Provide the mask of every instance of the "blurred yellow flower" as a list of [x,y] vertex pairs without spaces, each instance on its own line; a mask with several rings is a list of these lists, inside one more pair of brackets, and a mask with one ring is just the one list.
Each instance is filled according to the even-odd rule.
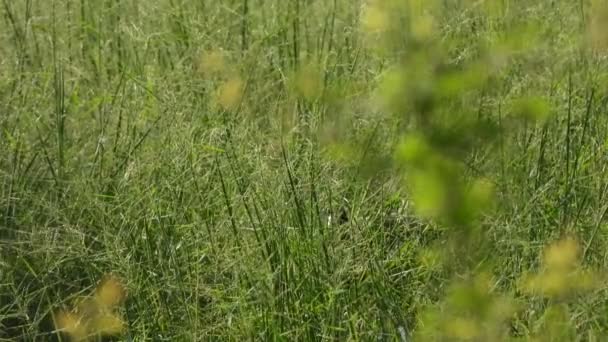
[[122,304],[126,297],[126,289],[120,280],[113,276],[107,275],[99,284],[96,288],[93,296],[87,297],[81,297],[77,299],[72,310],[61,310],[55,314],[55,324],[57,330],[66,334],[70,337],[72,341],[89,341],[101,336],[112,336],[121,334],[125,329],[125,324],[120,315],[114,311]]
[[387,30],[390,26],[390,17],[388,11],[377,4],[371,4],[364,7],[362,12],[361,23],[365,31],[372,32],[382,32]]
[[472,340],[480,336],[481,332],[478,322],[470,319],[455,317],[447,322],[446,323],[446,333],[448,337],[463,340]]
[[434,17],[428,14],[423,14],[425,15],[418,16],[413,19],[412,26],[412,36],[420,41],[424,41],[430,39],[435,33],[435,21]]
[[99,285],[96,289],[95,298],[98,304],[103,307],[110,309],[116,308],[119,305],[125,300],[126,296],[126,290],[124,286],[118,278],[111,276],[106,276]]
[[594,0],[592,3],[591,17],[589,21],[588,33],[591,45],[593,48],[599,51],[608,51],[608,2],[601,0]]
[[225,82],[218,88],[217,95],[217,103],[225,110],[234,110],[240,103],[242,98],[244,87],[244,83],[239,77],[235,77],[230,79]]
[[321,96],[322,92],[323,82],[321,73],[318,67],[312,64],[308,64],[300,69],[295,76],[295,89],[299,95],[308,100],[313,100]]
[[528,274],[521,278],[520,287],[525,291],[532,294],[539,294],[551,298],[556,298],[563,297],[578,292],[588,291],[596,288],[599,283],[598,274],[592,270],[584,269],[581,264],[579,243],[574,238],[566,238],[551,244],[545,248],[543,255],[543,269],[537,274]]
[[579,262],[579,257],[580,251],[578,242],[572,238],[566,238],[556,242],[547,247],[544,252],[544,265],[551,270],[558,270],[567,271],[572,270],[578,266]]
[[84,341],[87,337],[87,330],[85,325],[81,321],[80,317],[73,313],[62,310],[55,314],[55,322],[57,330],[61,331],[69,335],[73,340],[78,341]]
[[216,50],[203,53],[200,58],[198,67],[199,71],[204,76],[210,76],[216,74],[222,73],[226,68],[226,63],[224,53],[220,50]]

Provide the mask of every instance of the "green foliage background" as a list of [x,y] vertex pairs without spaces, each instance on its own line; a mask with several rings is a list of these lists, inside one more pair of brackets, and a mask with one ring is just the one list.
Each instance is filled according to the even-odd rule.
[[103,275],[111,272],[124,280],[129,295],[121,311],[128,329],[118,338],[159,341],[222,340],[469,340],[602,341],[608,334],[608,303],[605,278],[608,238],[606,194],[608,6],[601,1],[462,0],[458,1],[388,0],[251,0],[55,1],[2,1],[0,7],[0,282],[0,340],[67,340],[53,326],[53,312],[71,306],[74,296],[89,292]]

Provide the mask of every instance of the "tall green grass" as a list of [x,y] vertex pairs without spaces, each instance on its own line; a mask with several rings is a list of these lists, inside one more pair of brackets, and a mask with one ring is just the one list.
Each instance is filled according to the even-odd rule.
[[[604,277],[607,255],[605,156],[608,130],[606,111],[605,7],[596,1],[389,1],[305,0],[229,1],[23,1],[1,1],[0,35],[0,340],[69,340],[56,329],[56,312],[74,307],[75,298],[91,293],[105,274],[112,273],[124,281],[128,296],[120,312],[126,328],[117,339],[166,341],[215,340],[506,340],[601,340],[608,335],[608,307]],[[455,209],[466,203],[470,189],[482,189],[469,214],[438,207],[436,193],[447,193],[461,200],[444,202]],[[554,272],[569,282],[554,293],[539,285]],[[501,66],[494,74],[475,73],[484,62]],[[591,274],[595,284],[588,292],[576,287]]]

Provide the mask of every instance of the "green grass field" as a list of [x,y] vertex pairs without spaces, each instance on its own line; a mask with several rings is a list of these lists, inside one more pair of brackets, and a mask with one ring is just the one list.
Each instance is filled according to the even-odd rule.
[[531,0],[442,1],[402,0],[159,0],[137,1],[99,0],[0,1],[0,341],[212,341],[608,341],[608,170],[608,6],[603,1]]

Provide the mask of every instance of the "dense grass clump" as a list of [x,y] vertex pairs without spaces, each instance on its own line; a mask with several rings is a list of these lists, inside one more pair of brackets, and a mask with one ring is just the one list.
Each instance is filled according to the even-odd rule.
[[482,1],[396,0],[270,0],[30,1],[1,2],[0,52],[0,341],[106,340],[203,341],[209,340],[600,341],[608,337],[608,298],[605,287],[608,250],[606,155],[608,136],[608,6],[602,0]]

